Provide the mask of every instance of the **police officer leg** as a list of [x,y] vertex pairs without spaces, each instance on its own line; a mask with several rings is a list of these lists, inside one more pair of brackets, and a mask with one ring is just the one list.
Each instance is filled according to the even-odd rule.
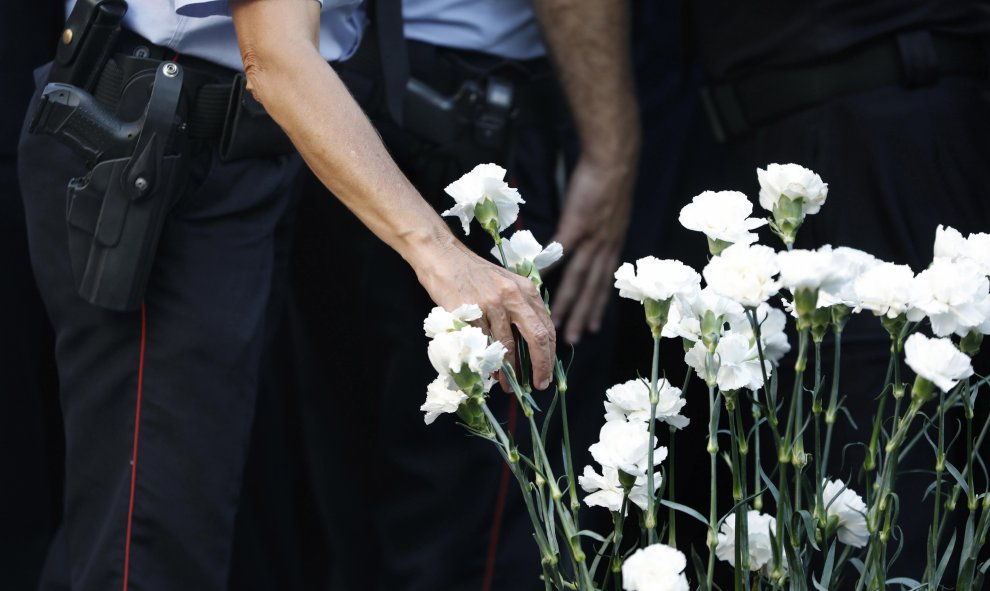
[[66,427],[66,536],[73,588],[86,590],[133,586],[150,589],[223,589],[226,581],[232,531],[254,405],[257,376],[275,256],[274,229],[287,204],[287,189],[300,164],[296,158],[255,159],[224,165],[206,153],[192,163],[189,186],[166,221],[141,311],[114,312],[91,306],[77,296],[66,250],[65,189],[68,179],[84,172],[80,160],[49,138],[24,134],[19,151],[32,260],[42,295],[56,331],[56,349]]

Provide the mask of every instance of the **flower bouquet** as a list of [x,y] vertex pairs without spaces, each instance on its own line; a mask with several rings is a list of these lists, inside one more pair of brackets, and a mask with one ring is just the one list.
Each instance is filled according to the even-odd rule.
[[[990,564],[979,557],[990,528],[990,482],[980,453],[990,422],[975,420],[975,399],[988,380],[975,376],[971,360],[990,328],[990,236],[938,227],[932,265],[919,273],[852,248],[793,249],[803,221],[824,206],[829,188],[818,175],[800,166],[772,164],[758,171],[760,205],[771,214],[768,220],[752,217],[753,205],[742,192],[703,192],[681,210],[680,224],[705,235],[711,259],[700,274],[679,261],[648,258],[622,265],[614,275],[620,296],[641,302],[654,347],[650,377],[636,376],[605,391],[604,420],[599,439],[589,450],[597,465],[574,469],[567,419],[567,373],[558,360],[553,397],[541,413],[522,362],[519,372],[503,361],[507,350],[470,323],[483,315],[478,306],[466,305],[451,311],[436,307],[424,321],[430,361],[438,372],[422,407],[427,425],[444,413],[456,413],[469,433],[491,440],[518,482],[529,515],[546,589],[657,591],[719,588],[715,569],[730,569],[733,589],[980,589]],[[525,229],[504,240],[501,233],[515,221],[522,198],[504,182],[504,169],[483,164],[446,189],[457,203],[445,215],[458,215],[466,233],[475,220],[494,238],[493,255],[507,268],[531,280],[549,303],[540,272],[563,255],[559,243],[543,248]],[[853,314],[873,314],[889,336],[889,363],[871,423],[864,430],[862,465],[837,467],[833,429],[846,413],[839,372],[843,331]],[[701,508],[674,499],[675,436],[690,423],[681,413],[687,403],[706,399],[685,396],[694,374],[704,383],[708,404],[707,443],[710,495]],[[931,450],[930,483],[922,499],[910,498],[915,513],[923,510],[929,523],[927,539],[904,539],[897,522],[904,505],[897,484],[903,459]],[[502,372],[523,411],[533,448],[521,450],[486,404],[496,371]],[[682,340],[688,373],[680,388],[663,378],[659,345],[664,338]],[[693,572],[689,577],[687,556],[677,548],[677,520],[698,520],[708,532],[705,547],[691,550]],[[918,580],[891,574],[903,547],[924,548],[925,563]],[[612,532],[592,532],[579,527],[579,503],[611,512]],[[560,418],[564,468],[556,472],[548,454],[548,424]],[[785,244],[781,252],[757,243],[756,229],[766,225]],[[791,375],[782,364],[791,347],[785,327],[792,322],[797,336]],[[732,506],[719,506],[719,486],[731,487]],[[835,359],[826,367],[821,357],[827,339]],[[524,341],[517,358],[527,359]]]

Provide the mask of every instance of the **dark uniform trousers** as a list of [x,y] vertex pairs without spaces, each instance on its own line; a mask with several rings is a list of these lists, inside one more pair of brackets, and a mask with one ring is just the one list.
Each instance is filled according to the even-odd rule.
[[[301,400],[315,494],[331,541],[334,588],[416,591],[493,589],[517,591],[542,589],[538,552],[516,481],[509,480],[500,457],[490,443],[467,435],[454,416],[443,416],[427,427],[419,407],[436,372],[430,367],[422,322],[433,305],[406,262],[342,213],[326,208],[329,198],[320,186],[304,198],[294,249],[292,296],[306,322],[298,330],[318,366]],[[559,154],[569,150],[565,110],[546,79],[550,74],[546,60],[522,64],[476,53],[410,42],[411,74],[443,94],[452,94],[463,81],[490,69],[501,72],[530,70],[516,84],[525,93],[540,83],[526,83],[533,78],[551,90],[520,106],[507,179],[525,198],[517,227],[531,230],[542,243],[552,237],[561,208],[554,176]],[[443,188],[480,162],[506,163],[505,154],[495,150],[479,153],[423,142],[390,121],[375,104],[378,98],[373,80],[345,70],[342,75],[358,99],[364,102],[390,153],[420,192],[439,212],[451,206]],[[586,335],[574,355],[569,392],[572,432],[578,470],[585,464],[586,448],[596,440],[603,413],[601,403],[611,348],[612,322],[598,335]],[[495,414],[514,429],[522,450],[529,446],[528,430],[511,397],[494,387],[489,402]],[[490,261],[491,239],[475,224],[466,242]],[[318,273],[332,264],[340,279],[328,280]],[[549,392],[535,395],[544,410],[550,404]],[[559,353],[565,362],[571,360],[571,349],[561,346]],[[560,458],[559,446],[553,442],[550,456]],[[559,441],[561,433],[552,431],[550,442]],[[464,237],[458,222],[454,234]],[[323,394],[333,387],[334,399]]]
[[[52,550],[66,554],[72,590],[141,589],[226,589],[235,515],[259,381],[259,373],[272,310],[280,305],[288,244],[287,224],[301,161],[295,156],[256,158],[223,164],[208,146],[191,155],[188,180],[164,226],[141,310],[117,313],[92,306],[76,295],[67,249],[66,186],[70,179],[86,173],[81,159],[53,139],[23,132],[18,153],[32,264],[44,303],[55,330],[57,361],[66,434],[66,472],[64,546]],[[50,569],[44,577],[52,586],[66,575]]]

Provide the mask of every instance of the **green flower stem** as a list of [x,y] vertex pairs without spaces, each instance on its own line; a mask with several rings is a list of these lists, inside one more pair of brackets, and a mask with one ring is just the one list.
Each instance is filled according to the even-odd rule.
[[[795,379],[792,398],[791,413],[788,422],[787,432],[789,437],[793,435],[791,462],[800,461],[803,466],[803,457],[799,461],[796,454],[804,454],[802,422],[804,418],[803,407],[803,397],[804,393],[803,378],[807,363],[807,353],[810,330],[806,328],[802,328],[799,333],[799,343],[798,356],[795,362]],[[801,511],[802,501],[802,482],[800,466],[795,465],[794,492],[794,513]]]
[[[668,452],[668,482],[666,488],[668,496],[668,500],[672,503],[676,502],[675,495],[675,469],[676,465],[675,456],[675,438],[677,429],[671,425],[670,430],[670,440]],[[676,510],[668,506],[668,545],[676,548]],[[686,397],[691,381],[692,374],[690,370],[685,373],[685,377],[682,385],[681,392],[682,397]]]
[[945,468],[945,451],[944,428],[945,394],[940,390],[940,397],[937,412],[937,422],[938,426],[936,459],[935,466],[935,481],[933,509],[933,519],[930,530],[927,556],[928,560],[926,567],[924,580],[928,583],[930,591],[936,591],[935,576],[938,565],[938,548],[940,535],[940,512],[942,503],[941,496],[942,481]]
[[[790,459],[790,452],[788,448],[788,440],[781,436],[779,428],[779,420],[777,416],[777,403],[774,390],[770,385],[770,381],[763,362],[765,358],[762,343],[761,329],[755,308],[748,308],[747,310],[757,345],[764,385],[763,390],[766,402],[766,409],[767,421],[770,425],[778,456],[778,492],[779,496],[776,515],[777,531],[774,547],[774,560],[776,565],[782,564],[784,555],[783,542],[789,527],[789,522],[785,519],[785,515],[789,515],[789,503],[787,492],[786,468]],[[776,588],[782,586],[783,571],[777,565],[774,569],[772,585]],[[760,479],[758,475],[756,479],[758,483]]]
[[717,438],[718,396],[713,385],[708,385],[708,392],[710,413],[709,418],[709,435],[707,449],[710,455],[710,499],[707,543],[709,551],[706,575],[706,589],[712,589],[714,574],[715,552],[717,544],[717,527],[718,523],[717,506],[717,459],[718,449]]
[[753,464],[753,474],[754,492],[753,505],[754,509],[762,512],[763,508],[763,499],[762,495],[763,485],[760,474],[761,450],[761,435],[760,420],[762,416],[759,405],[756,399],[757,394],[754,391],[752,402],[752,413],[754,425],[753,433],[755,450],[754,456],[756,459]]
[[579,585],[582,590],[590,590],[594,589],[587,566],[585,555],[580,545],[580,539],[575,528],[573,518],[570,511],[561,501],[562,495],[548,457],[540,439],[540,432],[533,417],[533,410],[527,401],[526,396],[515,377],[512,367],[507,364],[503,364],[502,368],[521,406],[530,428],[537,463],[543,466],[552,501],[557,512],[563,534],[568,543],[569,555],[573,562]]
[[576,527],[578,527],[578,515],[580,504],[577,493],[577,481],[575,475],[569,428],[567,405],[567,394],[568,388],[565,371],[562,362],[558,359],[555,364],[555,374],[558,393],[560,397],[562,426],[563,431],[565,471],[570,501],[570,507]]
[[740,439],[745,436],[741,429],[741,414],[737,400],[733,407],[729,423],[732,442],[731,454],[732,464],[731,468],[733,483],[732,491],[735,508],[735,552],[734,587],[736,591],[742,591],[749,588],[748,579],[744,582],[744,573],[749,573],[748,530],[748,504],[741,502],[746,498],[745,483],[745,473],[746,467],[742,452],[745,448],[745,443]]
[[814,420],[814,430],[815,452],[812,458],[815,478],[815,516],[820,524],[824,524],[826,520],[826,514],[823,499],[823,482],[826,475],[822,458],[821,424],[822,418],[821,390],[822,386],[821,357],[821,340],[815,338],[815,375],[814,398],[812,408]]
[[766,358],[763,349],[761,327],[758,321],[755,308],[747,308],[749,319],[754,332],[755,339],[757,346],[763,380],[763,389],[767,411],[767,421],[771,427],[771,433],[773,434],[777,450],[779,456],[784,451],[784,441],[779,432],[779,422],[776,412],[777,407],[775,394],[770,386],[770,376],[767,374],[764,362]]
[[900,448],[906,438],[910,428],[924,401],[917,399],[911,401],[905,414],[895,424],[895,431],[885,447],[886,458],[882,465],[879,481],[879,489],[867,513],[867,527],[871,534],[870,542],[862,578],[868,583],[870,589],[883,589],[886,576],[886,546],[893,525],[892,518],[891,496],[895,486],[897,467],[899,460]]
[[831,448],[833,430],[839,408],[838,397],[840,380],[841,360],[841,348],[843,329],[840,325],[833,325],[834,344],[833,371],[828,409],[825,414],[826,432],[824,450],[822,450],[821,471],[823,475],[828,475],[828,464]]
[[617,591],[622,590],[621,579],[622,560],[621,545],[623,534],[624,517],[628,509],[629,492],[625,490],[620,508],[620,512],[613,512],[613,547],[611,568],[615,587]]
[[[668,460],[667,479],[667,485],[668,499],[671,503],[675,503],[674,485],[675,487],[675,468],[676,464],[675,457],[675,446],[676,428],[671,426],[669,429]],[[675,511],[672,507],[668,507],[668,539],[667,543],[669,546],[676,547],[676,528]]]
[[658,387],[660,338],[658,333],[654,338],[650,388],[650,407],[649,438],[647,470],[647,491],[648,505],[645,517],[644,526],[647,532],[648,542],[651,545],[657,542],[656,519],[656,504],[654,484],[654,446],[656,423],[656,410],[659,400]]
[[520,486],[524,501],[533,526],[534,535],[541,554],[541,559],[545,580],[553,580],[558,582],[559,588],[563,589],[563,584],[557,563],[557,558],[543,532],[543,526],[536,512],[530,490],[532,484],[521,470],[518,462],[513,459],[511,443],[498,421],[494,416],[486,403],[481,406],[489,422],[492,426],[504,451],[504,457],[510,469]]

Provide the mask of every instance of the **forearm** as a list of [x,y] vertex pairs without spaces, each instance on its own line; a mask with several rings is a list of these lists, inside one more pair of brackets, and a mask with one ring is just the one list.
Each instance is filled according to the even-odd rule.
[[582,156],[604,164],[635,166],[640,147],[640,125],[630,61],[629,32],[629,8],[626,0],[532,0],[557,73],[566,95],[582,145]]
[[[314,173],[364,224],[417,269],[430,264],[431,254],[438,248],[448,248],[457,242],[446,225],[411,185],[391,159],[375,130],[335,73],[322,58],[314,41],[316,35],[299,35],[290,21],[285,29],[271,27],[269,11],[295,7],[299,3],[246,0],[234,4],[234,14],[250,89],[284,130]],[[305,24],[313,27],[310,14]]]

